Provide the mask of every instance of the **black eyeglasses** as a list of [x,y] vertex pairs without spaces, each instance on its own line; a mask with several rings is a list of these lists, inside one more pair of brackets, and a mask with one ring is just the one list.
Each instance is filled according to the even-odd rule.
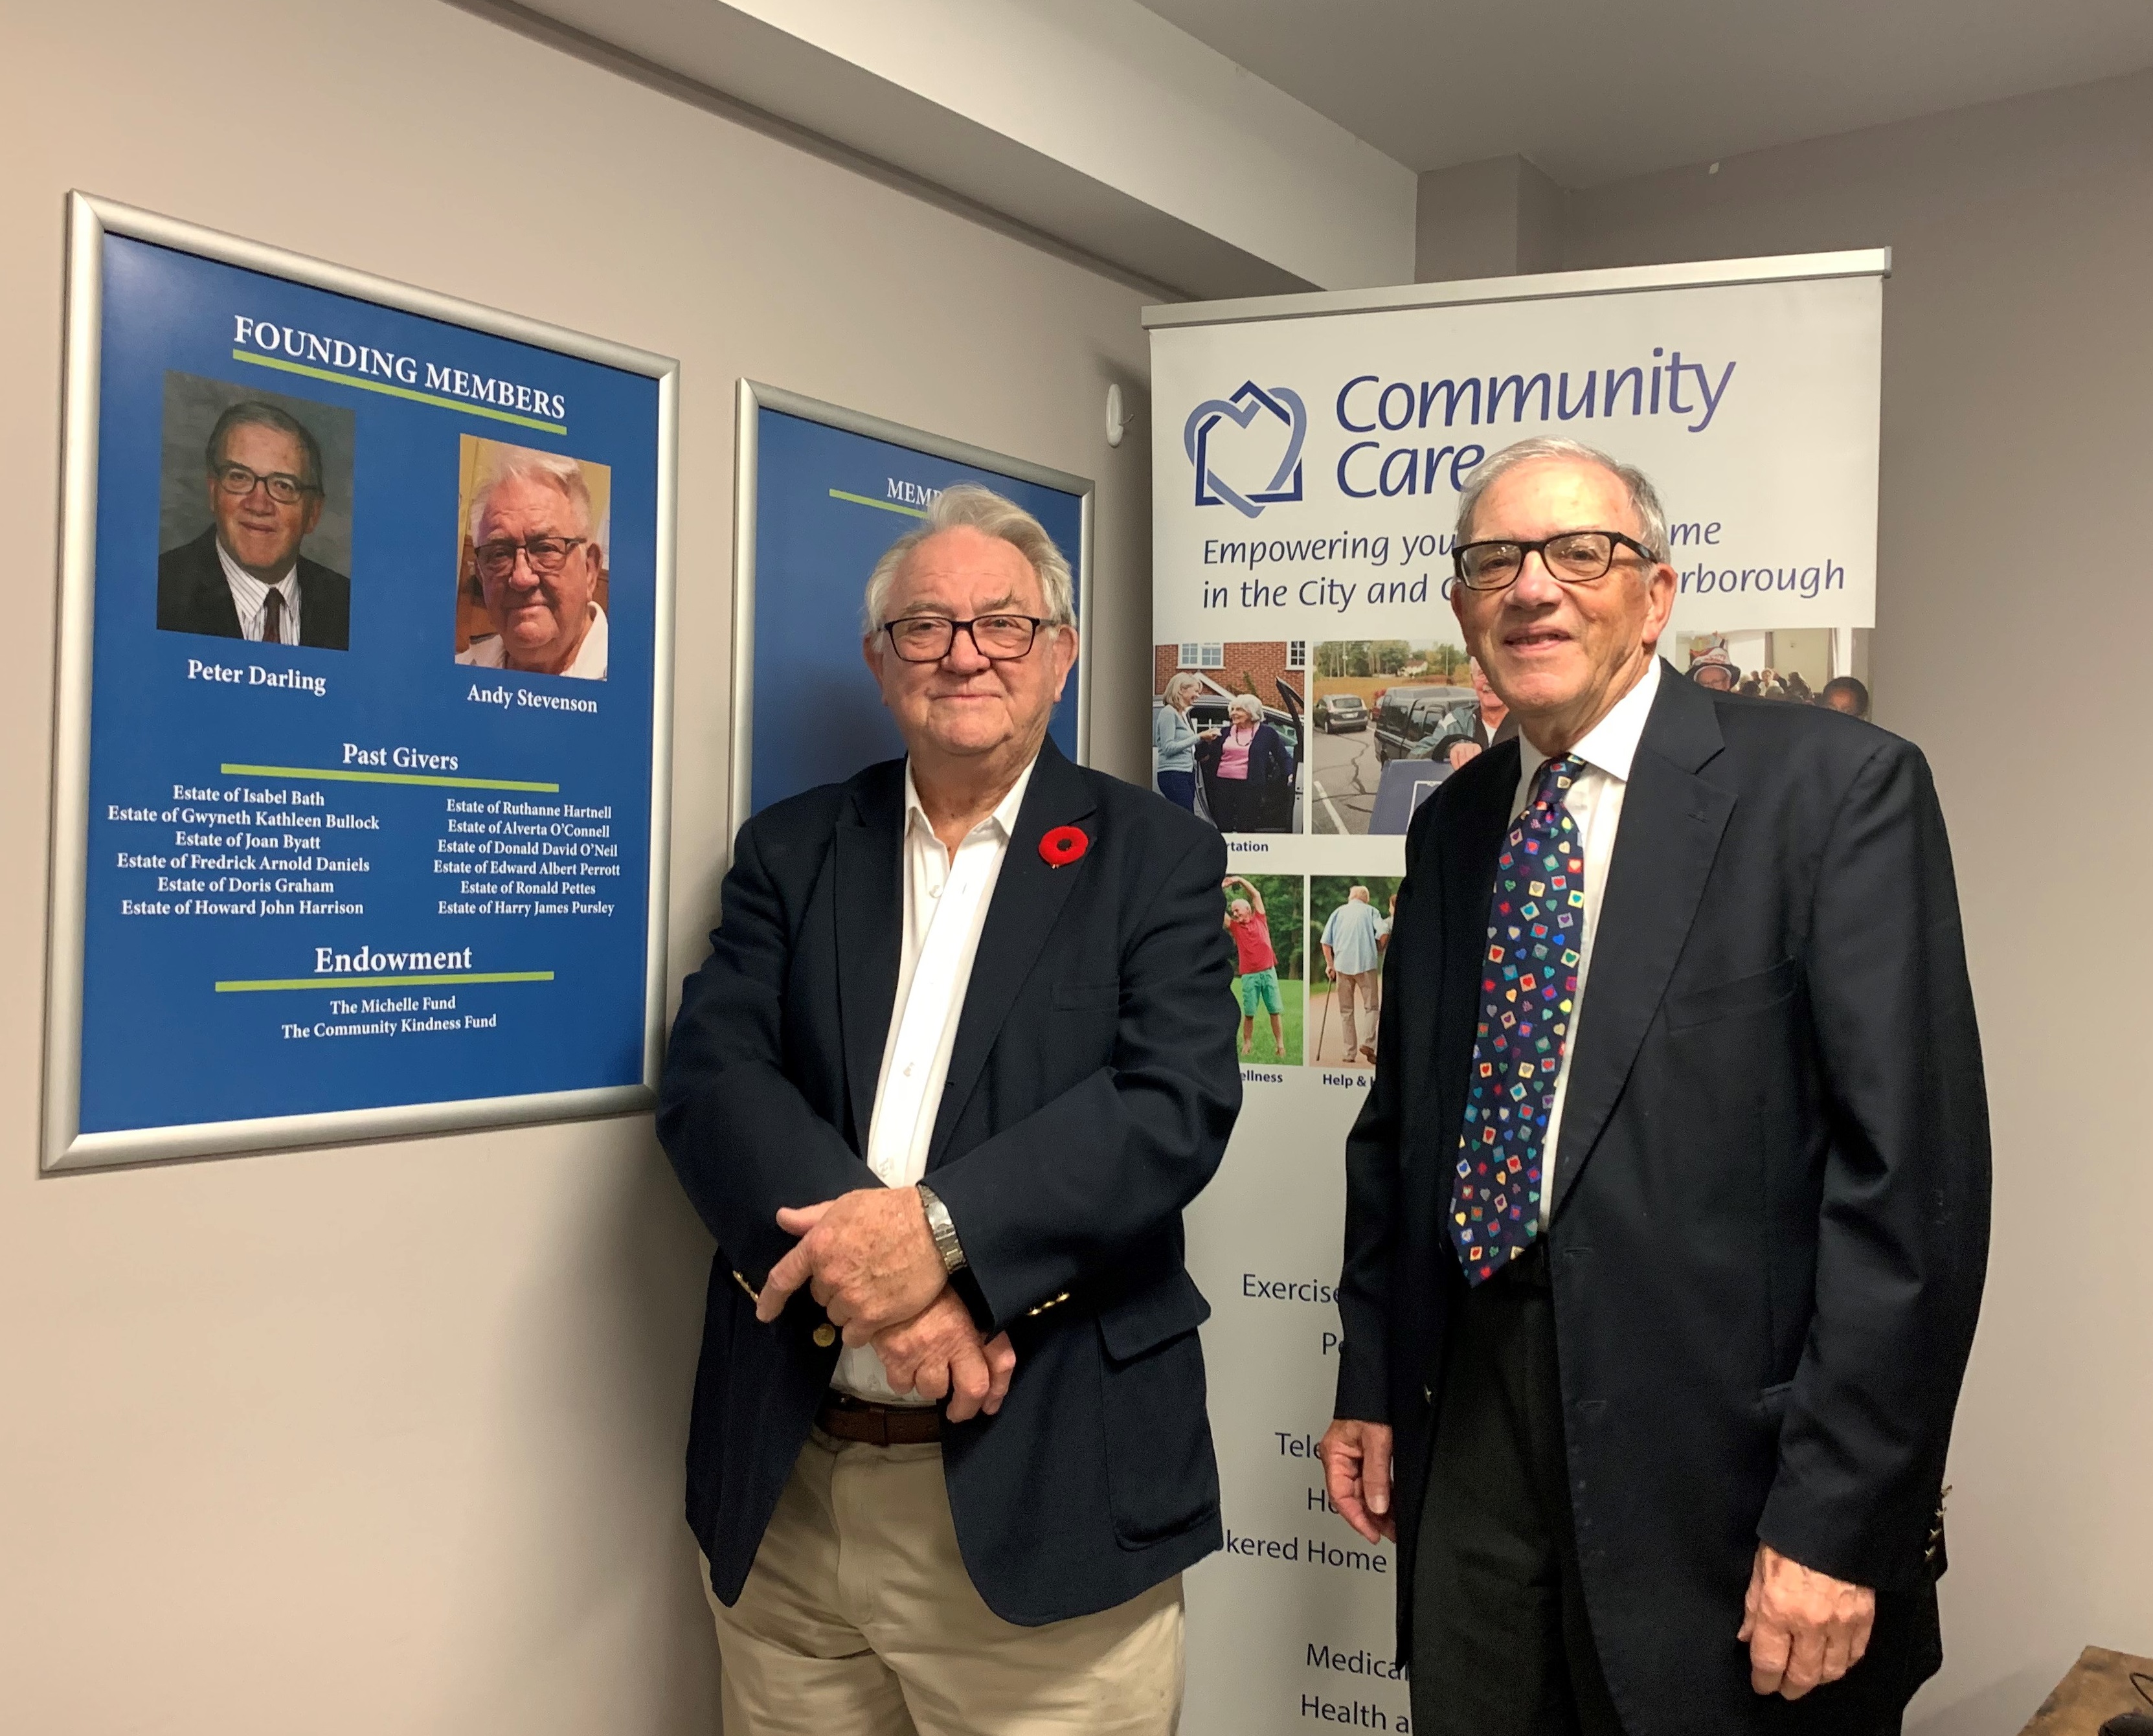
[[1649,565],[1655,557],[1641,543],[1622,533],[1594,530],[1566,532],[1537,541],[1484,541],[1459,545],[1453,552],[1454,568],[1460,583],[1475,591],[1495,591],[1508,588],[1520,577],[1527,555],[1538,552],[1550,576],[1566,583],[1592,583],[1604,578],[1613,565],[1618,547],[1633,552]]
[[477,545],[474,552],[479,572],[484,578],[498,581],[512,577],[518,552],[522,553],[534,574],[547,578],[560,573],[571,551],[588,542],[584,537],[537,537],[520,541],[497,539]]
[[286,505],[296,503],[306,494],[320,491],[300,478],[284,473],[258,473],[242,465],[229,462],[216,466],[212,473],[221,492],[241,498],[251,494],[257,485],[264,486],[273,501]]
[[957,631],[965,630],[980,655],[992,661],[1018,660],[1028,654],[1040,627],[1051,624],[1040,619],[1011,614],[993,614],[967,621],[929,615],[906,616],[883,626],[900,659],[920,664],[938,662],[950,654]]

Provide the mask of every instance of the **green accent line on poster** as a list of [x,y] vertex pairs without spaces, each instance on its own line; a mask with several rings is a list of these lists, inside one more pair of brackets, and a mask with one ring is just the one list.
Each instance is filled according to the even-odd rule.
[[927,516],[924,511],[910,507],[852,493],[832,487],[827,491],[830,497],[904,516],[924,519]]
[[331,781],[556,793],[562,788],[557,782],[501,780],[420,774],[224,763],[219,768],[223,775],[288,777],[317,781]]
[[562,435],[568,432],[565,424],[542,420],[397,385],[332,371],[235,348],[232,353],[233,359],[282,371]]
[[278,980],[245,980],[217,981],[215,992],[249,992],[323,989],[374,988],[427,985],[487,984],[552,981],[555,973],[549,971],[328,977]]

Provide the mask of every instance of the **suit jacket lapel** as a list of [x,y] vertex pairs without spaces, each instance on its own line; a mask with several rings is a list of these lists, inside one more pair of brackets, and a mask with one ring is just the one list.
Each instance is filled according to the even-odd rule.
[[[987,911],[966,992],[929,1152],[930,1170],[942,1160],[959,1115],[973,1092],[998,1034],[1010,1015],[1068,897],[1081,877],[1101,871],[1090,854],[1063,867],[1051,866],[1040,853],[1041,841],[1051,828],[1085,821],[1095,809],[1088,782],[1049,740],[1042,744]],[[1099,843],[1096,827],[1085,826],[1095,851]]]
[[1736,797],[1697,773],[1723,746],[1713,701],[1700,690],[1666,666],[1631,769],[1599,915],[1560,1129],[1552,1211],[1560,1211],[1606,1127],[1687,939]]
[[234,599],[217,552],[214,525],[194,545],[197,556],[195,581],[201,631],[225,637],[244,637]]
[[832,887],[837,946],[840,1026],[856,1148],[865,1157],[877,1086],[892,1018],[900,965],[903,898],[900,850],[904,811],[903,761],[874,766],[855,781],[853,797],[836,826]]

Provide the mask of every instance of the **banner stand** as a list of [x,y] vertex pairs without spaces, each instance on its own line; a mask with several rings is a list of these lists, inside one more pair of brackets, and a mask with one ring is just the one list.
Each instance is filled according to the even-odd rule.
[[[1394,1660],[1395,1552],[1363,1542],[1329,1506],[1315,1448],[1331,1415],[1340,1328],[1334,1295],[1343,1224],[1342,1144],[1372,1077],[1380,965],[1411,816],[1445,778],[1502,734],[1499,700],[1479,684],[1448,603],[1457,499],[1482,462],[1516,440],[1545,435],[1582,441],[1646,472],[1661,491],[1681,591],[1660,651],[1678,676],[1785,702],[1866,706],[1875,601],[1881,291],[1891,255],[1879,250],[1153,307],[1155,760],[1166,793],[1186,790],[1225,834],[1232,873],[1220,899],[1255,977],[1267,938],[1278,982],[1239,1000],[1246,1103],[1224,1168],[1189,1215],[1190,1269],[1216,1310],[1204,1333],[1229,1543],[1188,1576],[1188,1736],[1280,1736],[1317,1723],[1409,1732],[1408,1685]],[[1223,776],[1217,742],[1238,721],[1264,779]]]

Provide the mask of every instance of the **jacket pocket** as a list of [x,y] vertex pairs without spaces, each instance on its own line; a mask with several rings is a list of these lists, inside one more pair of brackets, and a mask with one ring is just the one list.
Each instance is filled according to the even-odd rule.
[[1051,1005],[1055,1010],[1118,1010],[1122,987],[1118,980],[1092,983],[1061,983],[1054,985],[1051,993]]
[[1213,1309],[1184,1269],[1177,1268],[1168,1279],[1109,1307],[1097,1316],[1100,1335],[1108,1357],[1117,1362],[1128,1362],[1183,1334],[1195,1331],[1209,1318]]
[[1761,972],[1669,997],[1665,1004],[1666,1023],[1671,1032],[1768,1008],[1791,998],[1798,986],[1799,970],[1792,960],[1783,960]]
[[1197,1329],[1210,1316],[1210,1306],[1184,1270],[1177,1268],[1168,1279],[1104,1311],[1097,1320],[1101,1346],[1102,1409],[1110,1508],[1117,1538],[1127,1545],[1143,1545],[1186,1531],[1215,1511],[1219,1499],[1217,1471],[1208,1423],[1204,1363]]

